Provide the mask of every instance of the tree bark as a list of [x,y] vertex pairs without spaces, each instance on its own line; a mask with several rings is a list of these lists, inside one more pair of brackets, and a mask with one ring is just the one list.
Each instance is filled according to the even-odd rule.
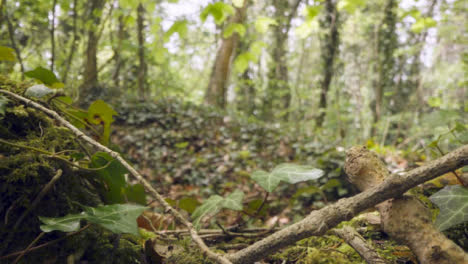
[[[419,200],[413,196],[406,194],[381,203],[376,206],[382,218],[382,226],[384,231],[397,241],[408,245],[417,257],[420,263],[433,264],[468,263],[468,255],[451,240],[444,236],[432,223],[432,214],[428,208]],[[362,191],[378,186],[389,177],[389,173],[384,163],[373,153],[368,150],[364,147],[354,147],[347,151],[345,170],[351,182],[357,186]]]
[[57,0],[53,0],[52,7],[52,18],[50,22],[50,28],[51,46],[51,57],[50,61],[51,65],[50,68],[52,72],[54,71],[55,59],[55,24],[56,12],[56,8]]
[[20,50],[16,43],[14,29],[7,12],[7,2],[8,1],[4,0],[2,2],[2,7],[4,8],[3,15],[5,20],[7,24],[8,31],[12,47],[15,51],[18,61],[20,65],[21,73],[21,79],[24,80],[24,74],[25,70]]
[[144,55],[144,17],[145,10],[142,4],[140,2],[137,9],[137,27],[138,37],[138,56],[139,60],[138,75],[138,96],[140,100],[144,100],[147,96],[147,91],[145,86],[146,74],[147,68]]
[[[313,211],[304,219],[281,230],[259,241],[244,249],[227,256],[234,263],[251,263],[260,260],[282,248],[308,237],[322,235],[328,230],[342,222],[350,219],[359,213],[389,199],[400,196],[410,189],[433,178],[461,167],[468,165],[468,144],[451,152],[436,160],[429,162],[422,166],[402,174],[393,174],[385,179],[381,184],[377,184],[361,193],[350,198],[344,198],[319,210]],[[353,164],[353,159],[348,159],[347,164]],[[464,258],[468,261],[468,257],[465,252]]]
[[68,76],[68,75],[76,48],[77,42],[76,44],[77,38],[77,20],[78,16],[77,11],[77,0],[73,0],[73,35],[69,54],[68,55],[64,71],[62,75],[63,77],[63,82],[66,83]]
[[85,56],[86,58],[84,66],[83,82],[79,89],[79,101],[81,106],[87,106],[91,100],[94,100],[100,96],[102,92],[98,86],[97,52],[97,48],[99,40],[98,36],[96,31],[100,23],[100,18],[97,14],[101,11],[105,4],[105,0],[88,0],[88,21],[93,21],[87,31],[87,44]]
[[338,55],[339,42],[338,19],[338,12],[336,8],[336,2],[333,0],[325,0],[325,16],[321,24],[322,28],[328,31],[325,36],[322,42],[322,53],[321,55],[323,71],[323,78],[321,82],[321,88],[319,106],[319,110],[320,112],[316,120],[317,127],[322,127],[325,118],[327,106],[327,96],[334,73],[334,63],[335,59]]
[[[375,107],[373,113],[374,121],[374,125],[380,121],[384,107],[384,96],[385,90],[391,88],[394,84],[393,80],[395,72],[394,70],[395,60],[393,57],[394,52],[397,47],[396,25],[397,19],[396,9],[398,4],[396,0],[388,0],[384,9],[384,17],[378,29],[376,39],[376,57],[374,66],[375,76],[374,86],[375,96]],[[375,126],[372,130],[372,134],[375,135],[376,131]]]
[[[204,100],[206,104],[218,107],[225,110],[227,97],[227,84],[231,65],[231,61],[234,56],[235,50],[240,37],[236,32],[227,39],[223,39],[220,47],[218,50],[211,72],[209,84],[206,90]],[[235,14],[230,18],[228,24],[242,23],[244,20],[247,4],[245,0],[242,8],[236,8]]]
[[301,0],[296,0],[290,5],[289,1],[282,0],[273,0],[273,5],[275,9],[275,18],[279,20],[279,22],[274,31],[274,42],[272,52],[272,61],[270,65],[268,76],[268,86],[264,104],[265,119],[272,119],[274,114],[274,109],[286,111],[283,117],[286,121],[289,116],[287,112],[290,106],[291,94],[288,74],[289,76],[287,61],[287,51],[286,46],[291,25],[292,20],[296,14]]

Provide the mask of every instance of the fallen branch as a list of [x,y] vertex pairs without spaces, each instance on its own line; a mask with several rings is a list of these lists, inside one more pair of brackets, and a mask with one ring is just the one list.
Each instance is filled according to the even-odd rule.
[[365,239],[350,226],[345,226],[340,229],[336,229],[332,230],[332,233],[341,238],[353,248],[367,263],[372,264],[386,264],[386,262],[380,257],[372,246],[367,243]]
[[335,203],[318,210],[311,212],[306,218],[279,231],[259,241],[244,249],[227,256],[234,263],[251,263],[260,260],[282,248],[308,237],[322,235],[327,231],[343,221],[349,220],[363,210],[370,208],[386,200],[400,196],[410,189],[436,177],[466,165],[468,165],[468,145],[465,145],[439,158],[420,167],[402,174],[393,174],[387,178],[380,184],[350,198],[341,199]]
[[130,173],[134,177],[138,180],[157,202],[163,206],[166,213],[170,213],[180,222],[187,227],[193,240],[204,254],[211,259],[219,263],[226,264],[232,263],[224,257],[211,251],[196,232],[191,222],[185,219],[178,211],[171,207],[159,193],[153,188],[149,182],[124,159],[116,152],[99,143],[82,132],[62,117],[56,112],[45,107],[27,98],[5,90],[0,90],[0,92],[16,99],[26,104],[26,106],[30,106],[39,110],[45,113],[56,120],[61,124],[71,130],[78,138],[83,140],[100,150],[107,153],[112,157],[120,162]]
[[[433,264],[468,263],[468,255],[451,240],[444,236],[432,223],[432,213],[421,201],[414,196],[407,194],[381,203],[376,206],[381,215],[383,231],[389,235],[395,240],[408,246],[417,257],[420,263]],[[364,147],[354,147],[347,151],[345,170],[351,182],[357,186],[362,191],[377,185],[387,178],[389,173],[385,165],[375,154]]]

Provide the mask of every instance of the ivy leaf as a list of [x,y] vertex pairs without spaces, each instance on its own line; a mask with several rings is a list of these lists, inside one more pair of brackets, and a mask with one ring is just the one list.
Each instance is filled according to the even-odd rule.
[[100,140],[103,144],[107,145],[110,135],[110,124],[114,121],[113,116],[118,113],[110,106],[102,100],[96,100],[89,106],[88,111],[88,121],[93,124],[103,124],[103,133]]
[[85,216],[82,212],[82,214],[70,214],[63,217],[55,218],[43,217],[39,216],[40,221],[44,223],[44,225],[40,225],[40,229],[45,232],[58,231],[66,232],[70,232],[77,231],[80,227],[80,220],[85,218]]
[[209,197],[202,205],[196,208],[192,215],[193,222],[195,227],[199,229],[202,218],[208,215],[214,215],[218,213],[221,209],[225,208],[238,211],[242,210],[243,206],[242,205],[242,200],[244,196],[244,192],[237,190],[230,194],[225,198],[218,195],[214,195]]
[[63,87],[63,83],[60,82],[52,71],[42,67],[38,67],[34,69],[35,70],[24,72],[27,77],[33,78],[37,80],[50,87],[59,88]]
[[238,23],[234,23],[227,26],[228,27],[224,30],[223,37],[225,38],[229,38],[232,34],[237,33],[238,33],[240,37],[243,37],[245,35],[246,31],[244,25]]
[[216,214],[221,209],[220,206],[223,202],[224,198],[218,195],[212,195],[200,206],[196,208],[192,215],[193,223],[198,230],[200,226],[200,222],[203,217],[209,214]]
[[42,98],[43,97],[54,93],[54,90],[53,90],[46,86],[42,84],[38,84],[30,87],[25,91],[25,95],[28,97]]
[[100,225],[115,233],[129,233],[139,236],[136,218],[148,207],[138,205],[126,204],[116,204],[114,205],[105,205],[94,208],[92,207],[85,207],[85,211],[79,214],[70,214],[63,217],[56,218],[40,217],[38,218],[45,224],[40,226],[41,230],[45,232],[57,231],[68,232],[77,231],[80,226],[80,220],[86,220],[92,223]]
[[280,164],[270,173],[263,171],[255,171],[252,175],[252,179],[256,181],[259,185],[267,191],[272,192],[279,184],[282,181],[292,184],[304,181],[318,179],[324,175],[324,171],[308,166],[304,166],[292,164]]
[[[111,203],[120,203],[124,202],[124,198],[122,194],[122,191],[126,186],[125,174],[129,171],[118,161],[111,157],[108,153],[102,152],[96,152],[91,158],[91,168],[97,168],[102,167],[107,165],[108,166],[95,172],[106,185],[106,190],[104,191],[104,195],[106,202]],[[109,166],[107,164],[110,162]]]
[[15,53],[14,49],[4,46],[0,46],[0,61],[10,61],[14,62],[16,60]]
[[170,38],[173,34],[178,33],[180,38],[184,38],[187,34],[188,30],[187,25],[187,20],[182,20],[180,21],[175,21],[171,27],[165,32],[163,37],[164,41],[165,42],[169,41]]
[[452,186],[447,186],[430,197],[430,200],[437,205],[440,210],[440,212],[434,224],[442,231],[446,230],[451,227],[458,224],[468,221],[468,189],[463,187],[459,185],[450,185]]
[[279,24],[273,19],[268,17],[262,16],[260,16],[255,22],[255,29],[260,33],[266,33],[268,30],[269,26],[275,25]]
[[115,204],[113,205],[108,205],[100,206],[96,208],[90,207],[85,207],[86,219],[91,222],[102,226],[106,228],[115,233],[128,233],[133,234],[138,236],[139,235],[137,223],[136,219],[138,218],[147,207],[139,205],[127,204]]
[[[305,9],[304,14],[307,20],[313,20],[320,12],[322,8],[322,6],[318,5],[316,6],[307,6]],[[341,3],[342,1],[338,2]]]
[[218,2],[210,4],[201,12],[200,17],[203,23],[205,21],[209,15],[213,16],[214,19],[216,24],[220,24],[230,15],[234,14],[235,10],[234,9],[231,5],[223,3],[224,2]]

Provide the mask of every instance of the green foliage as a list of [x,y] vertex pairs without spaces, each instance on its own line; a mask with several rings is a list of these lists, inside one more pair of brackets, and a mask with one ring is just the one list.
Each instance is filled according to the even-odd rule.
[[206,20],[209,15],[213,16],[214,20],[216,24],[220,24],[225,21],[225,20],[229,15],[233,15],[235,11],[235,10],[231,5],[223,3],[224,2],[218,2],[210,4],[201,12],[200,17],[203,22]]
[[41,230],[45,232],[57,231],[68,232],[77,231],[80,227],[80,220],[86,220],[93,224],[97,224],[115,233],[128,233],[139,236],[136,218],[147,208],[143,206],[128,204],[116,204],[114,205],[106,205],[95,207],[84,207],[84,212],[77,214],[70,214],[60,218],[38,217],[45,224],[41,225]]
[[220,210],[224,208],[239,211],[243,209],[242,202],[244,195],[243,191],[237,190],[224,198],[218,195],[214,195],[209,197],[206,201],[193,212],[191,218],[192,216],[194,226],[198,229],[200,228],[200,222],[202,218],[209,215],[213,215],[217,214]]
[[244,36],[246,32],[246,29],[243,24],[234,23],[227,26],[223,33],[223,37],[225,38],[229,38],[232,34],[237,33],[238,33],[240,37],[242,37]]
[[267,191],[272,192],[279,184],[282,181],[292,184],[298,183],[299,182],[318,179],[324,175],[324,173],[322,170],[314,168],[310,166],[304,166],[292,164],[281,164],[276,167],[269,173],[264,171],[256,171],[252,173],[252,179],[256,181],[259,185]]
[[111,129],[111,125],[114,121],[113,116],[117,115],[117,112],[110,106],[102,100],[96,100],[89,106],[88,110],[88,114],[87,121],[93,124],[97,125],[99,124],[103,126],[103,131],[100,140],[101,144],[107,145],[109,141],[110,133]]
[[257,18],[255,22],[255,28],[258,32],[262,34],[267,32],[269,27],[272,26],[277,26],[278,24],[275,19],[270,18],[270,17],[261,16]]
[[5,111],[8,103],[10,100],[4,96],[2,95],[0,95],[0,115],[3,116],[5,115]]
[[16,61],[15,53],[14,49],[7,47],[3,46],[0,46],[0,61],[12,61],[12,62]]
[[32,78],[33,78],[50,87],[55,88],[61,88],[65,85],[64,84],[60,82],[53,72],[47,69],[40,66],[33,70],[25,72],[25,76]]
[[51,94],[54,94],[55,92],[55,91],[42,84],[36,84],[38,85],[34,85],[28,88],[25,93],[26,96],[29,97],[41,98]]
[[362,7],[365,6],[367,0],[342,0],[344,1],[339,1],[338,4],[337,8],[339,11],[344,10],[351,14],[355,12],[356,10],[357,9]]
[[468,189],[462,186],[458,185],[447,186],[430,197],[430,200],[437,205],[440,210],[440,212],[436,220],[435,225],[442,231],[446,230],[451,227],[464,222],[468,221]]
[[239,73],[244,73],[248,66],[250,62],[254,63],[257,62],[260,56],[263,49],[266,45],[263,41],[255,41],[249,46],[249,50],[243,53],[239,54],[236,58],[234,62],[234,69]]
[[424,30],[434,27],[438,24],[437,23],[433,18],[429,17],[420,17],[422,18],[418,18],[415,23],[411,26],[411,30],[415,33],[420,33]]
[[164,34],[164,42],[168,42],[170,38],[173,34],[177,33],[181,39],[185,38],[187,34],[188,28],[187,26],[188,22],[187,20],[183,20],[179,21],[175,21],[169,29]]
[[102,191],[107,203],[123,203],[127,201],[139,203],[144,205],[146,201],[144,189],[141,184],[130,185],[126,183],[125,175],[128,171],[120,162],[113,158],[109,154],[102,152],[96,152],[91,159],[91,168],[103,168],[96,171],[96,173],[105,184],[105,189]]

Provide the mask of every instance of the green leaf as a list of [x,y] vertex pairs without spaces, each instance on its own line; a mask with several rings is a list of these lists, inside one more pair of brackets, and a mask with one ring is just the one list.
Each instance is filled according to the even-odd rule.
[[63,217],[55,218],[43,217],[39,216],[39,218],[44,224],[45,225],[40,225],[40,229],[45,232],[58,231],[66,232],[70,232],[77,231],[80,227],[80,220],[85,218],[85,214],[70,214]]
[[434,27],[438,24],[437,23],[433,18],[429,17],[422,17],[418,19],[417,19],[415,23],[412,24],[411,29],[414,33],[419,33],[429,28]]
[[88,111],[88,121],[93,124],[102,124],[104,129],[103,128],[103,133],[100,139],[100,143],[107,145],[109,141],[110,133],[110,124],[114,121],[113,116],[118,113],[110,106],[102,100],[96,100],[89,106]]
[[250,52],[245,52],[237,56],[234,62],[234,69],[239,73],[243,73],[247,68],[250,61],[253,61],[257,58]]
[[238,8],[239,8],[243,7],[244,3],[244,0],[232,0],[233,5]]
[[[306,20],[313,20],[320,12],[322,8],[322,6],[318,5],[316,6],[307,6],[304,13],[305,13]],[[341,3],[342,1],[338,2]]]
[[199,229],[202,218],[208,215],[214,215],[218,213],[221,209],[225,208],[238,211],[242,210],[243,206],[242,205],[242,200],[244,196],[244,192],[237,190],[230,194],[225,198],[221,197],[222,196],[216,195],[210,196],[207,200],[192,213],[192,217],[194,225],[197,229]]
[[242,201],[244,197],[244,193],[242,191],[238,190],[235,191],[227,196],[224,200],[223,204],[223,208],[225,208],[238,211],[242,210],[243,206],[242,205]]
[[217,3],[210,4],[201,12],[200,17],[203,23],[205,21],[209,15],[213,16],[215,23],[219,25],[220,24],[230,15],[234,14],[235,10],[234,9],[231,5],[223,3],[224,2],[215,2]]
[[315,30],[319,28],[319,25],[317,20],[307,20],[295,29],[295,32],[301,40],[307,37]]
[[129,202],[132,202],[137,203],[141,205],[145,205],[146,203],[146,199],[145,190],[142,184],[133,184],[135,185],[130,185],[126,187],[123,191],[124,194]]
[[0,46],[0,61],[10,61],[14,62],[16,60],[15,53],[14,49],[4,46]]
[[4,96],[2,95],[0,95],[0,115],[4,116],[5,114],[6,107],[8,103],[10,100]]
[[25,95],[28,97],[42,98],[43,97],[54,93],[54,90],[53,90],[46,86],[42,84],[38,84],[30,87],[25,91]]
[[366,4],[366,0],[341,0],[340,2],[339,0],[337,7],[338,11],[344,10],[351,14],[354,13],[356,9],[362,7]]
[[292,164],[281,164],[275,167],[271,173],[268,173],[264,171],[255,171],[252,175],[252,179],[256,181],[259,185],[267,191],[272,192],[278,185],[282,181],[292,184],[304,181],[318,179],[324,175],[324,171],[308,166],[304,166]]
[[184,38],[187,34],[188,30],[187,24],[188,24],[187,20],[180,20],[182,21],[178,21],[174,22],[172,26],[165,32],[163,37],[164,41],[164,42],[168,42],[170,38],[173,34],[178,33],[180,38]]
[[115,233],[128,233],[133,234],[138,236],[139,235],[137,223],[136,219],[138,218],[147,207],[139,205],[127,204],[116,204],[114,205],[108,205],[100,206],[96,208],[90,207],[85,207],[85,212],[87,215],[86,220],[104,227]]
[[225,38],[229,38],[232,34],[237,33],[238,33],[240,37],[243,37],[245,35],[246,31],[246,30],[243,24],[234,23],[229,25],[228,25],[226,29],[224,30],[223,37]]
[[221,205],[224,200],[224,198],[218,195],[213,195],[208,198],[202,205],[196,208],[192,215],[193,223],[198,230],[200,226],[200,222],[203,217],[209,214],[213,215],[214,214],[218,213],[221,208]]
[[45,224],[40,226],[41,230],[45,232],[57,231],[68,232],[77,231],[80,226],[80,220],[86,220],[92,223],[100,225],[115,233],[130,233],[138,236],[139,234],[136,219],[147,207],[129,204],[116,204],[114,205],[105,205],[94,208],[92,207],[85,207],[85,211],[79,214],[70,214],[66,216],[57,218],[39,217],[39,219]]
[[[118,161],[113,158],[108,154],[104,152],[96,152],[91,158],[91,168],[97,168],[102,167],[107,165],[108,166],[100,170],[96,171],[96,173],[105,184],[107,189],[103,193],[107,203],[123,203],[124,201],[123,191],[126,186],[125,174],[129,171]],[[109,166],[107,164],[110,162]]]
[[191,214],[195,211],[196,208],[201,204],[196,198],[192,197],[184,197],[180,199],[178,204],[180,209],[182,209],[186,211]]
[[180,142],[175,144],[175,147],[181,149],[186,148],[189,144],[190,143],[186,141],[184,142]]
[[255,29],[260,33],[266,33],[268,30],[269,26],[275,25],[279,25],[278,24],[274,19],[268,17],[262,16],[260,16],[255,22]]
[[[33,78],[37,80],[50,87],[57,83],[61,84],[53,72],[45,68],[41,67],[38,67],[34,69],[35,70],[24,72],[27,77]],[[56,84],[56,88],[61,88],[59,87],[58,87]]]
[[463,187],[459,185],[450,185],[452,186],[447,186],[443,189],[432,195],[430,198],[431,201],[436,204],[440,211],[439,215],[437,217],[435,224],[441,231],[447,230],[449,228],[455,225],[468,221],[468,189]]

